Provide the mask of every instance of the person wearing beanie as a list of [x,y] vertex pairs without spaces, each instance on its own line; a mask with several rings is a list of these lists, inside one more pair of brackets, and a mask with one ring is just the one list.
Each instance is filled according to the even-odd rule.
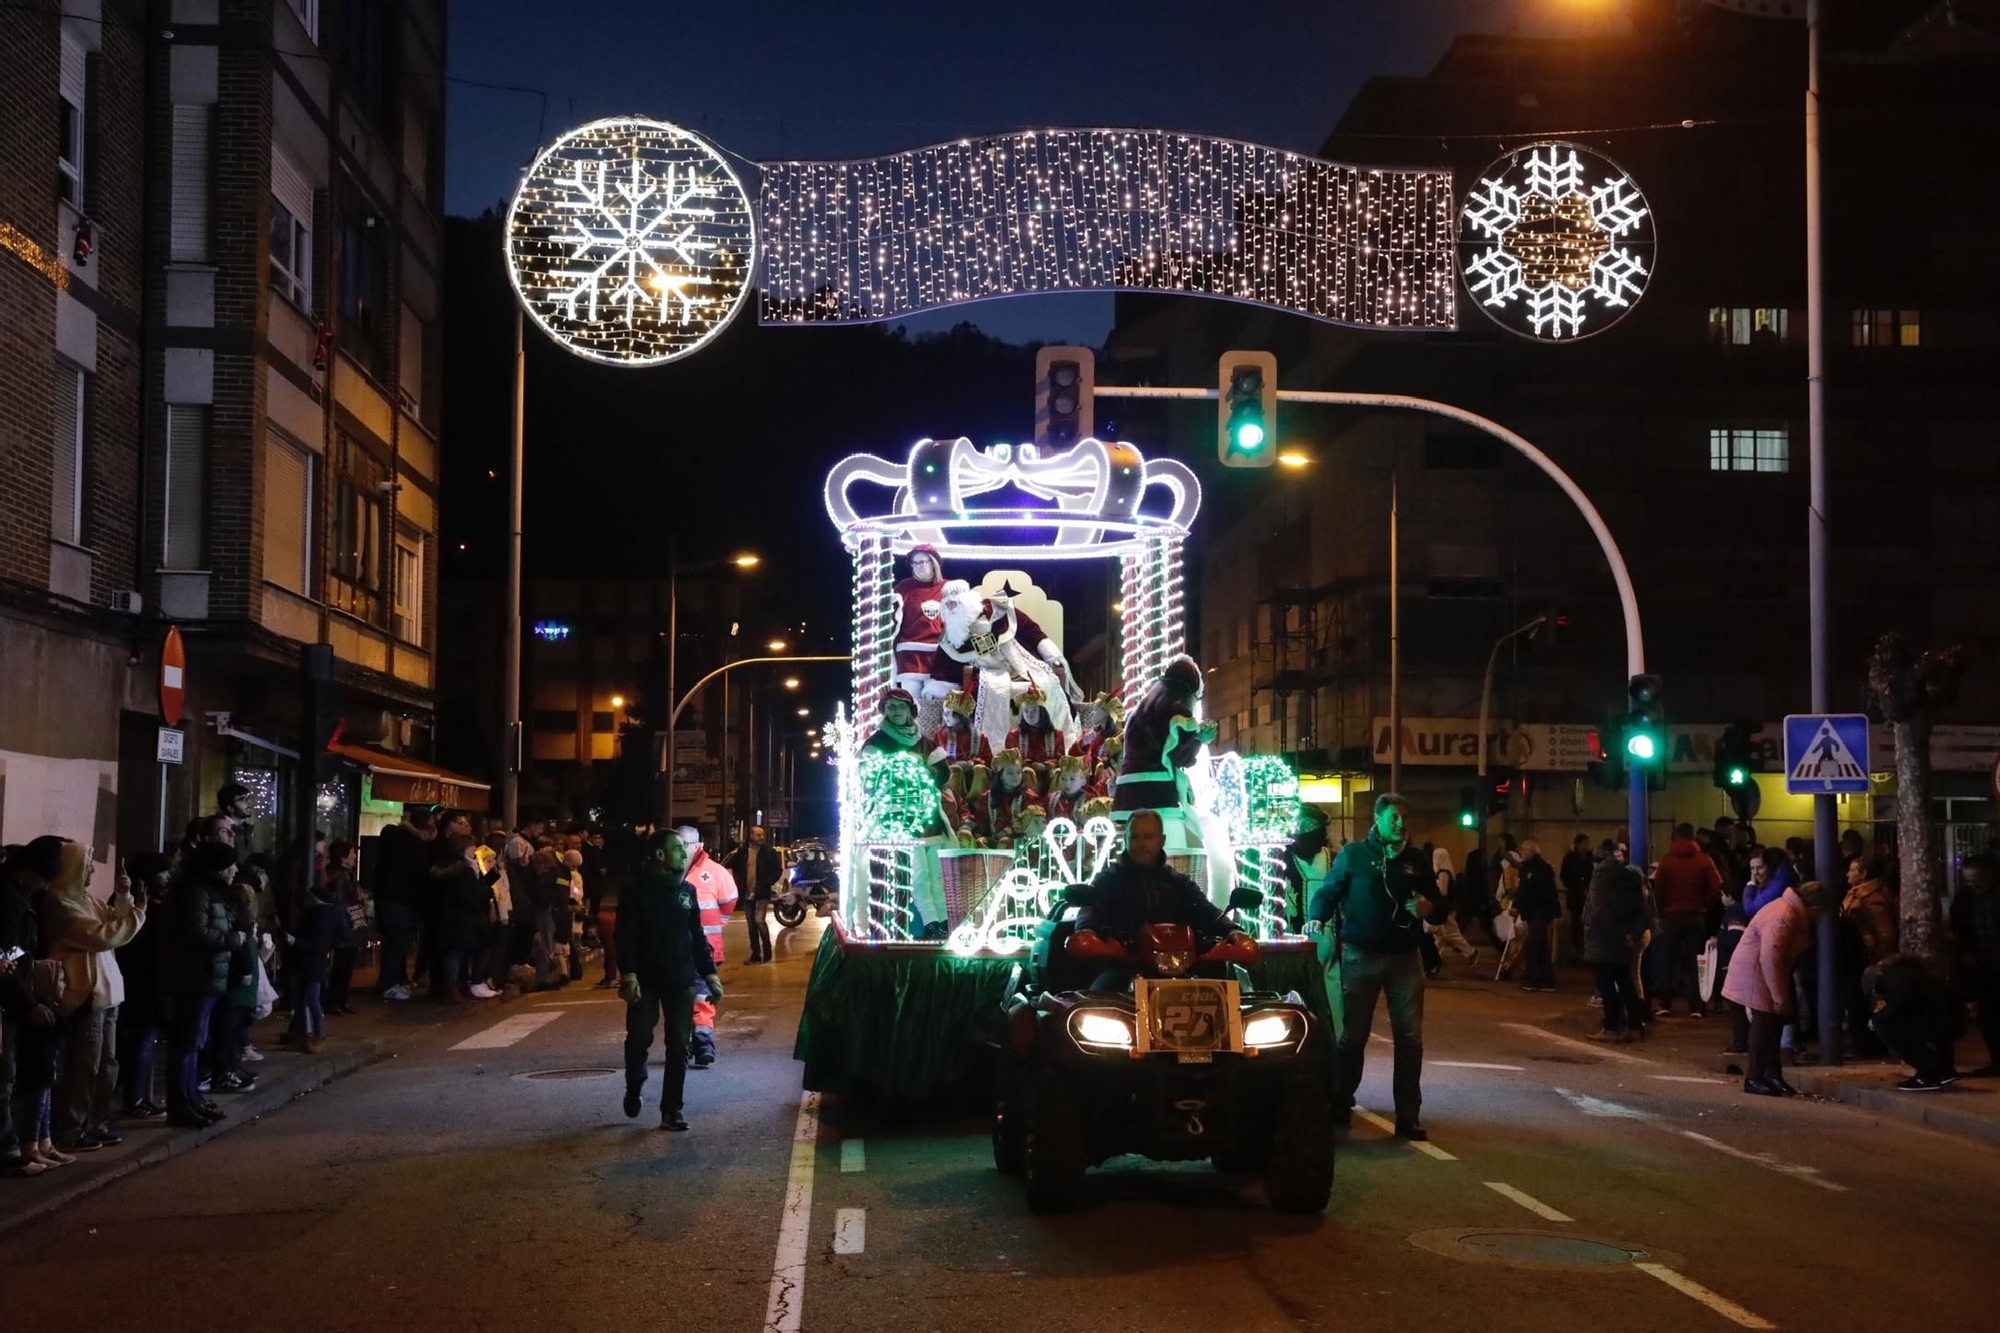
[[889,752],[918,752],[922,758],[923,739],[918,728],[918,705],[913,695],[902,687],[891,687],[882,694],[880,702],[880,722],[877,728],[863,743],[863,750]]
[[[1196,711],[1202,692],[1202,673],[1193,658],[1181,653],[1168,662],[1161,676],[1129,716],[1123,732],[1123,750],[1113,792],[1114,818],[1126,818],[1137,809],[1160,809],[1170,825],[1179,825],[1179,814],[1187,795],[1185,773],[1203,745],[1213,742],[1218,732],[1214,722],[1197,719]],[[1177,846],[1174,827],[1168,827],[1169,848]]]
[[895,680],[898,686],[920,688],[929,677],[943,629],[938,606],[945,583],[941,558],[934,546],[917,544],[909,553],[910,575],[894,584],[893,591],[899,599],[901,610],[895,646]]

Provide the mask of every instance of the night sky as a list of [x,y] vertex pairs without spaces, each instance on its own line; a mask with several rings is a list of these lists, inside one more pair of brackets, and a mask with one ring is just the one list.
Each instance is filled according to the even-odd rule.
[[[539,145],[577,123],[611,114],[642,113],[689,126],[750,160],[864,157],[971,135],[1036,125],[1161,127],[1234,137],[1299,151],[1315,151],[1352,94],[1369,75],[1423,73],[1460,31],[1547,31],[1578,22],[1583,0],[1261,0],[1243,5],[1171,0],[956,6],[862,0],[693,6],[588,0],[462,0],[451,7],[449,65],[455,78],[538,88],[539,96],[453,84],[449,96],[448,208],[467,216],[507,197]],[[913,333],[941,329],[968,318],[1003,339],[1100,343],[1112,320],[1109,295],[1004,300],[905,321]]]

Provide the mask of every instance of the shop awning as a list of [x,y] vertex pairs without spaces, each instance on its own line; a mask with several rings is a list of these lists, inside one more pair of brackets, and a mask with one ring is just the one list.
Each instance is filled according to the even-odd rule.
[[482,811],[489,809],[491,785],[402,754],[393,754],[350,743],[336,742],[328,749],[363,768],[372,775],[371,793],[374,800],[415,804],[435,804],[458,809]]

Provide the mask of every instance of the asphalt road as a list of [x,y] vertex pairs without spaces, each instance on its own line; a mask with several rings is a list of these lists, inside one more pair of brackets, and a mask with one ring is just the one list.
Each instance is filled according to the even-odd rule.
[[[1340,1150],[1333,1203],[1320,1218],[1274,1214],[1256,1185],[1196,1166],[1117,1161],[1094,1173],[1087,1205],[1072,1217],[1029,1216],[1018,1183],[995,1174],[979,1120],[885,1124],[831,1101],[804,1111],[791,1044],[816,928],[786,933],[775,968],[729,963],[718,1065],[689,1075],[689,1134],[661,1133],[653,1105],[631,1122],[618,1109],[622,1006],[606,992],[572,990],[495,1007],[211,1144],[135,1175],[0,1244],[6,1328],[584,1330],[685,1330],[842,1329],[1140,1329],[1607,1330],[1989,1328],[2000,1300],[2000,1151],[1830,1103],[1757,1099],[1639,1047],[1602,1048],[1541,1030],[1570,1000],[1463,980],[1431,990],[1425,1114],[1433,1152],[1402,1143],[1363,1120]],[[1521,1244],[1543,1258],[1580,1258],[1576,1238],[1609,1242],[1589,1267],[1496,1262],[1492,1247]],[[1387,1114],[1387,1043],[1376,1042],[1362,1104]],[[1473,1228],[1549,1235],[1478,1239],[1457,1258],[1421,1246]],[[739,925],[731,924],[730,957],[744,957]]]

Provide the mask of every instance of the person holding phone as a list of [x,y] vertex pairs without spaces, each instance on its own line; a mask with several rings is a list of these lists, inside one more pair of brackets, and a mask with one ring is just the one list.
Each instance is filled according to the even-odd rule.
[[1350,1125],[1377,1002],[1386,994],[1394,1044],[1393,1091],[1396,1135],[1412,1142],[1429,1139],[1420,1122],[1424,975],[1419,955],[1424,920],[1441,916],[1446,907],[1426,859],[1406,841],[1406,798],[1389,791],[1376,798],[1370,834],[1343,847],[1321,888],[1314,894],[1307,913],[1306,933],[1319,936],[1322,963],[1337,961],[1344,1022],[1339,1041],[1335,1114],[1337,1126]]
[[116,883],[107,902],[89,892],[93,860],[87,848],[71,842],[63,846],[62,871],[52,885],[44,919],[51,937],[50,956],[62,964],[64,981],[61,1005],[68,1018],[65,1080],[56,1109],[53,1138],[64,1152],[92,1152],[121,1141],[110,1123],[118,1081],[117,1040],[119,1015],[127,988],[114,950],[134,941],[146,923],[146,906],[136,897],[123,858],[119,862]]

